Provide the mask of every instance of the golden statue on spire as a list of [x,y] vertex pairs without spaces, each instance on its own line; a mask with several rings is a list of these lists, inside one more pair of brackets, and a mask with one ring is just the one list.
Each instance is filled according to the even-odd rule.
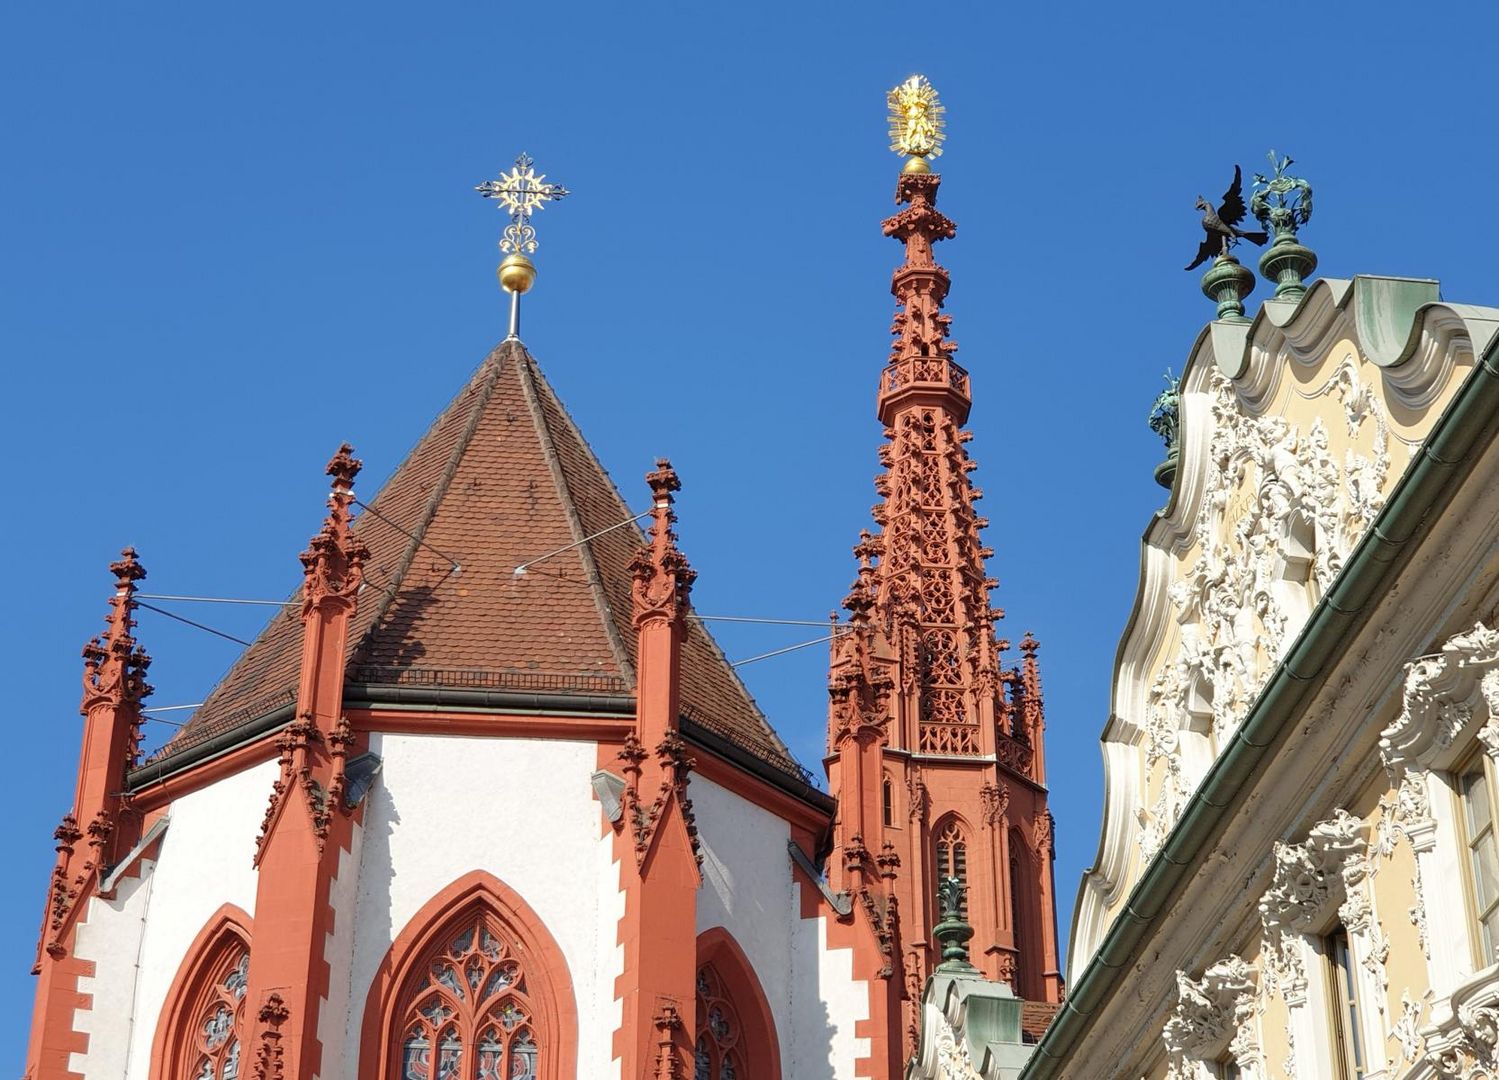
[[925,159],[940,156],[944,139],[944,108],[935,89],[925,76],[916,74],[888,91],[890,149],[896,153],[909,156],[904,170],[911,172],[930,172]]

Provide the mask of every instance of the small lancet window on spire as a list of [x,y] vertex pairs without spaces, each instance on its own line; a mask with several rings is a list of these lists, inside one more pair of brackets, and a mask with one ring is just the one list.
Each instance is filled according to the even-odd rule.
[[956,878],[962,883],[959,905],[959,916],[967,919],[967,868],[966,835],[957,818],[950,818],[937,829],[936,852],[937,879]]

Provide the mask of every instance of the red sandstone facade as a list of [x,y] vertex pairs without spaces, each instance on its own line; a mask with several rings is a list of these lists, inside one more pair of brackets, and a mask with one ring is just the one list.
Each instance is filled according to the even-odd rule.
[[[391,737],[586,742],[596,754],[597,835],[610,845],[622,912],[597,953],[622,952],[608,1060],[626,1080],[782,1077],[785,1061],[821,1060],[834,1076],[894,1080],[915,1048],[919,991],[934,962],[931,939],[938,877],[963,878],[978,967],[1040,1006],[1060,1000],[1037,645],[1027,634],[1017,667],[1003,667],[967,454],[968,374],[954,363],[943,304],[950,280],[931,252],[955,227],[934,208],[939,176],[914,173],[899,180],[901,211],[884,226],[907,250],[894,278],[896,343],[880,383],[878,415],[886,430],[876,535],[863,534],[846,627],[832,646],[827,770],[832,798],[811,789],[690,610],[691,572],[672,532],[677,475],[664,460],[649,476],[649,535],[628,527],[628,510],[518,341],[497,348],[375,500],[376,515],[353,515],[357,462],[346,444],[331,461],[329,513],[304,555],[301,605],[275,618],[180,736],[144,765],[137,757],[148,658],[132,637],[135,585],[145,575],[131,550],[119,563],[106,633],[84,651],[84,741],[74,805],[61,824],[40,942],[27,1080],[92,1080],[89,1012],[130,988],[79,988],[97,972],[78,934],[89,918],[123,920],[112,890],[164,857],[162,835],[185,798],[267,767],[259,832],[238,856],[254,868],[253,911],[226,900],[200,926],[162,1000],[137,1017],[151,1080],[453,1077],[566,1078],[597,1075],[579,1026],[589,989],[559,926],[496,865],[422,883],[430,898],[383,941],[369,982],[353,982],[360,840],[372,810],[348,796],[348,763]],[[790,909],[771,921],[850,959],[851,975],[791,942],[748,941],[753,926],[707,924],[704,830],[719,835],[717,880],[760,872],[733,864],[739,824],[750,810],[775,823]],[[794,1025],[809,1004],[766,994],[779,973],[762,956],[787,955],[819,993],[830,1033],[844,1027],[868,1052],[846,1062]],[[693,806],[699,781],[741,809],[707,826]],[[825,883],[785,856],[787,844],[807,858],[830,852]],[[561,554],[541,572],[521,573],[526,557],[555,547]],[[464,551],[461,575],[430,552]],[[618,784],[617,813],[601,794]]]

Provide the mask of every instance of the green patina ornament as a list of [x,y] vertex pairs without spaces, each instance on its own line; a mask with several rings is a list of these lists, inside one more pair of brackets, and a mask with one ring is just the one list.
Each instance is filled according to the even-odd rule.
[[1159,394],[1152,405],[1148,420],[1149,428],[1163,439],[1167,453],[1166,460],[1155,466],[1154,477],[1158,483],[1169,490],[1172,486],[1179,458],[1180,398],[1179,380],[1168,370],[1164,375],[1168,387]]
[[936,971],[951,973],[976,973],[977,969],[969,962],[968,942],[974,934],[973,928],[961,914],[965,889],[961,879],[947,876],[939,881],[937,895],[940,920],[933,929],[933,935],[941,947],[942,960]]
[[1280,299],[1296,300],[1306,293],[1305,278],[1315,271],[1318,262],[1315,252],[1298,242],[1298,228],[1308,223],[1312,213],[1312,188],[1307,180],[1288,175],[1285,170],[1295,162],[1288,156],[1280,157],[1272,149],[1268,156],[1272,166],[1272,176],[1255,175],[1255,187],[1249,204],[1251,212],[1273,236],[1272,245],[1259,257],[1260,272],[1276,286],[1274,296]]
[[1243,300],[1253,291],[1255,281],[1254,274],[1243,266],[1231,255],[1224,254],[1215,258],[1212,265],[1202,278],[1202,290],[1205,295],[1217,302],[1217,318],[1221,320],[1247,321]]

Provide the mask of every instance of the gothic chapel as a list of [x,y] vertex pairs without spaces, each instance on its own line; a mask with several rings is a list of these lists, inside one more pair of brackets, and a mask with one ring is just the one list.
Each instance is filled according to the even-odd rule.
[[[511,336],[493,349],[368,506],[354,495],[360,463],[346,444],[332,457],[327,512],[301,557],[301,586],[173,739],[144,761],[138,752],[149,661],[133,617],[144,568],[132,549],[115,562],[105,632],[83,650],[83,741],[75,796],[60,825],[36,957],[37,987],[25,1076],[30,1080],[673,1080],[893,1080],[914,1069],[931,1015],[921,1003],[941,960],[932,933],[941,919],[970,935],[968,979],[1011,987],[1025,1041],[1035,1041],[1061,999],[1037,641],[1027,634],[1010,664],[996,629],[965,424],[973,390],[948,338],[948,277],[933,252],[956,228],[937,208],[940,108],[924,79],[891,92],[907,118],[894,214],[882,226],[905,250],[893,277],[894,345],[878,380],[880,506],[854,549],[858,570],[831,647],[825,793],[813,784],[748,694],[689,602],[694,574],[672,531],[678,476],[664,459],[637,486],[618,491],[518,336],[518,303],[534,279],[524,197],[501,278],[512,299]],[[526,158],[496,191],[539,183]],[[938,880],[958,879],[954,910],[938,913]],[[452,818],[510,824],[454,833]],[[546,835],[545,846],[514,844],[515,834]],[[650,497],[642,529],[629,506]]]

